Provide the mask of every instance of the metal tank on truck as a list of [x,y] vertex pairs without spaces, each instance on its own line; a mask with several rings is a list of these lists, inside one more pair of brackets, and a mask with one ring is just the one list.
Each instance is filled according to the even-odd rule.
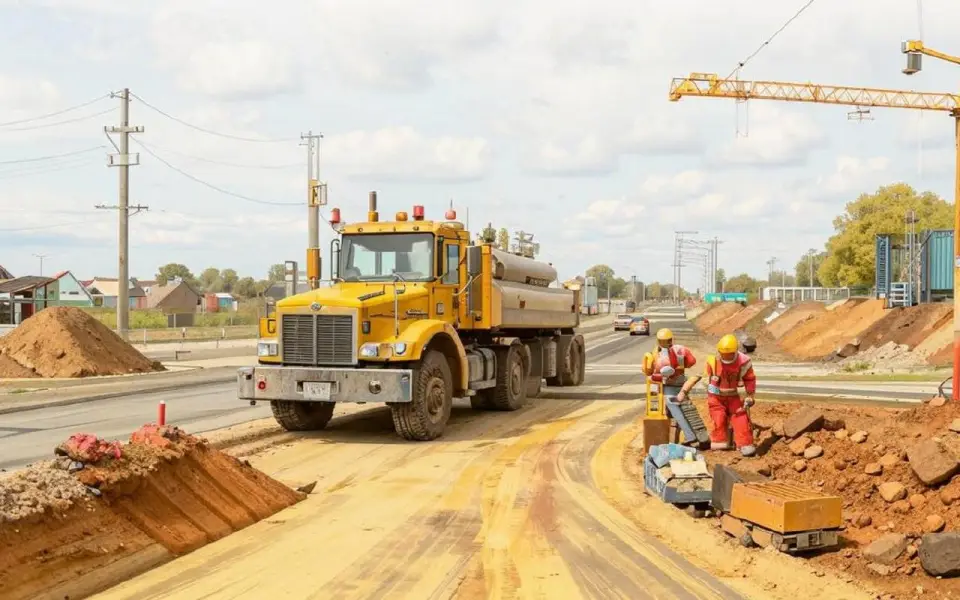
[[409,440],[431,440],[441,436],[449,420],[453,399],[468,397],[474,409],[512,411],[539,395],[543,386],[580,386],[585,374],[585,341],[575,330],[580,320],[580,285],[548,286],[558,278],[552,265],[494,248],[496,233],[489,226],[476,244],[451,209],[442,221],[426,221],[423,206],[413,206],[412,218],[400,211],[392,221],[379,221],[376,192],[370,193],[367,221],[341,225],[337,209],[331,222],[341,234],[331,245],[331,288],[316,289],[280,300],[260,332],[257,366],[238,370],[239,399],[270,402],[275,419],[288,431],[322,430],[331,419],[336,402],[385,403],[391,408],[396,433]]

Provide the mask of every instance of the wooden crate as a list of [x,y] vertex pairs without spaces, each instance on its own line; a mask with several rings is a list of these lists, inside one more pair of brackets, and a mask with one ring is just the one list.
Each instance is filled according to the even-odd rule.
[[826,495],[797,486],[778,482],[760,482],[756,483],[734,483],[731,496],[730,514],[734,517],[748,521],[775,532],[785,533],[838,528],[842,525],[842,501],[840,497]]

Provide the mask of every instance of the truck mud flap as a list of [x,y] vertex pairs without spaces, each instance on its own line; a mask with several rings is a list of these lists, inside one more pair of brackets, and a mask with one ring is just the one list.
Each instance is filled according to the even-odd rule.
[[688,441],[695,441],[701,445],[710,443],[709,434],[705,425],[695,406],[690,402],[675,403],[667,401],[666,406],[670,416],[674,419]]

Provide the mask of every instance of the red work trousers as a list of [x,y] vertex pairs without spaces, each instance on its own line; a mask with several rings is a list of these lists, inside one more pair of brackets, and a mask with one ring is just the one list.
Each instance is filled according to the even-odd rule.
[[712,443],[727,443],[728,422],[733,427],[734,439],[737,448],[753,445],[754,441],[752,427],[740,396],[724,396],[708,395],[708,409],[713,424],[713,428],[710,435]]

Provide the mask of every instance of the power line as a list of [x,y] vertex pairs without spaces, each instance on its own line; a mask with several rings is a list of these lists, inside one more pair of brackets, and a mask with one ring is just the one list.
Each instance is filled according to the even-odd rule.
[[44,119],[59,115],[92,105],[102,100],[109,98],[110,94],[106,94],[86,102],[63,109],[57,111],[34,117],[33,117],[0,123],[0,127],[6,127],[10,125],[15,125]]
[[15,228],[6,228],[0,229],[0,232],[14,232],[12,233],[20,232],[41,230],[72,226],[77,226],[89,224],[89,221],[75,221],[77,222],[72,222],[29,227]]
[[263,205],[284,206],[301,206],[301,203],[287,202],[274,202],[257,199],[224,189],[199,178],[170,163],[159,156],[147,146],[142,143],[138,138],[133,138],[136,143],[145,151],[150,155],[169,168],[179,173],[183,176],[193,181],[220,193],[249,202]]
[[15,170],[16,169],[4,170],[0,170],[0,180],[32,175],[56,172],[90,166],[93,162],[89,160],[82,160],[82,161],[56,165],[52,166],[48,165],[35,165],[30,168]]
[[131,95],[147,107],[167,118],[179,123],[185,126],[207,134],[234,140],[261,143],[276,143],[297,141],[297,138],[286,138],[264,139],[252,138],[223,133],[201,127],[174,116],[149,103],[141,97],[131,91]]
[[2,132],[25,131],[53,127],[82,121],[102,116],[117,110],[115,106],[102,111],[71,119],[38,125],[14,128],[4,128]]
[[764,49],[781,33],[808,8],[816,1],[814,0],[808,0],[806,4],[803,6],[778,29],[758,47],[755,51],[742,61],[738,63],[738,66],[728,75],[727,79],[731,78],[751,60],[756,56]]
[[[262,165],[235,163],[210,159],[188,154],[151,143],[151,148],[174,154],[193,160],[217,165],[248,169],[255,169],[274,170],[296,168],[303,167],[298,163],[293,163],[270,165]],[[143,145],[142,141],[138,142]]]
[[0,161],[0,165],[15,164],[37,162],[61,158],[79,155],[98,150],[105,149],[104,145],[97,146],[65,153],[53,155],[49,155],[31,158]]

